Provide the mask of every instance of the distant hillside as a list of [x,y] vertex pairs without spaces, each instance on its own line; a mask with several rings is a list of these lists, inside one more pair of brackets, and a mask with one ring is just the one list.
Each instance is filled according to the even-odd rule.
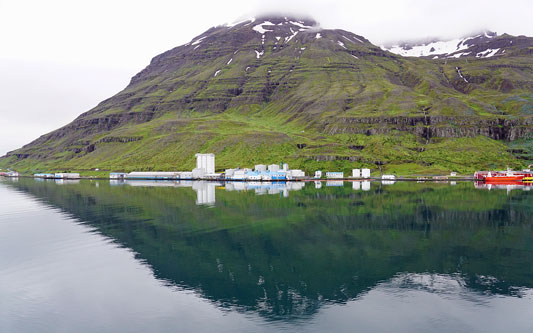
[[[156,56],[146,68],[134,76],[126,88],[68,124],[1,158],[0,165],[28,172],[52,170],[172,170],[193,168],[195,152],[214,152],[217,156],[217,169],[283,161],[310,171],[317,169],[348,169],[364,166],[400,173],[426,173],[450,171],[469,172],[473,170],[508,166],[518,168],[533,162],[533,38],[489,35],[461,41],[466,47],[424,57],[403,57],[377,47],[361,36],[342,30],[323,30],[313,20],[281,17],[264,17],[232,25],[211,28],[188,43]],[[498,50],[487,55],[488,48]]]

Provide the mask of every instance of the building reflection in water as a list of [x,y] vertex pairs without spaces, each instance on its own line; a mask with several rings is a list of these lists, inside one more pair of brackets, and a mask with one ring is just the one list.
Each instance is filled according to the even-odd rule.
[[492,190],[506,190],[508,194],[513,190],[517,190],[530,191],[533,186],[532,183],[515,182],[503,183],[505,182],[499,183],[492,183],[478,182],[474,182],[474,186],[476,189],[487,190],[491,191]]
[[352,184],[352,189],[354,190],[358,190],[369,191],[371,188],[371,182],[369,181],[353,181]]
[[[226,191],[254,191],[256,195],[279,195],[284,197],[288,197],[290,191],[297,191],[302,190],[305,186],[307,182],[244,182],[240,181],[234,182],[193,181],[148,180],[110,180],[111,186],[119,186],[124,185],[136,187],[190,187],[197,193],[196,205],[201,205],[214,206],[216,202],[216,188],[220,188]],[[370,191],[371,187],[371,181],[352,181],[352,190]],[[324,186],[331,187],[344,187],[344,181],[326,181]],[[314,181],[315,188],[320,189],[323,185],[323,181]],[[381,182],[385,185],[391,185],[396,182]]]
[[227,191],[254,191],[256,195],[279,195],[284,197],[288,197],[290,191],[298,191],[304,188],[306,183],[304,182],[228,182],[198,181],[175,181],[163,180],[159,181],[155,180],[110,180],[111,186],[118,186],[125,185],[135,187],[190,187],[197,193],[196,205],[214,206],[216,202],[216,188],[221,188]]

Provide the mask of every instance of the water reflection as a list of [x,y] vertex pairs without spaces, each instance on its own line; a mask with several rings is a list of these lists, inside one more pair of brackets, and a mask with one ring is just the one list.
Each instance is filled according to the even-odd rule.
[[[343,304],[363,298],[372,290],[387,285],[398,292],[404,289],[421,290],[438,295],[466,296],[484,300],[493,295],[520,297],[533,286],[533,234],[532,230],[533,196],[528,192],[479,191],[471,183],[443,184],[400,182],[386,186],[376,182],[335,183],[333,187],[325,183],[269,183],[149,182],[100,183],[98,189],[93,182],[82,182],[75,186],[57,186],[53,183],[22,180],[13,186],[71,214],[104,235],[135,251],[136,257],[149,265],[157,278],[172,285],[191,290],[222,308],[257,313],[268,319],[289,321],[314,316],[324,305]],[[210,205],[210,210],[195,205]]]
[[514,182],[506,183],[492,183],[478,182],[474,182],[474,185],[476,189],[488,190],[504,190],[508,193],[513,190],[517,190],[530,191],[533,186],[533,183]]

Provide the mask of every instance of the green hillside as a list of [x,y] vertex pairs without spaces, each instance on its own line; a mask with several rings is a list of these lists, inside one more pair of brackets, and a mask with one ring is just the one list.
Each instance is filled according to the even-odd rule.
[[[232,27],[222,26],[210,29],[187,44],[168,51],[154,58],[148,67],[135,76],[126,88],[68,124],[1,158],[0,167],[9,167],[26,172],[66,170],[88,171],[97,168],[101,170],[185,170],[194,167],[194,154],[198,152],[215,152],[217,169],[283,161],[310,172],[317,169],[346,171],[355,167],[381,167],[386,171],[400,174],[458,172],[469,173],[475,170],[510,167],[521,168],[533,162],[533,38],[520,37],[522,42],[509,45],[504,55],[483,59],[473,57],[445,59],[404,58],[382,50],[362,37],[342,30],[319,30],[312,21],[293,21],[280,18],[268,18],[240,24]],[[498,37],[502,43],[517,37],[503,35]]]

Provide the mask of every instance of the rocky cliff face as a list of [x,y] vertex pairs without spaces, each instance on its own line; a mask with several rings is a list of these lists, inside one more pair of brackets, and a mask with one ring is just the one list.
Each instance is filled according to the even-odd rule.
[[[516,159],[507,147],[511,142],[523,142],[528,147],[533,131],[533,83],[532,38],[490,34],[462,40],[459,46],[445,57],[407,58],[379,48],[363,37],[347,31],[322,29],[314,20],[289,17],[263,17],[228,26],[213,27],[188,43],[154,57],[148,66],[132,78],[128,87],[62,128],[48,134],[1,159],[0,164],[27,169],[91,169],[171,169],[192,167],[194,153],[202,151],[216,152],[220,168],[248,163],[287,160],[305,167],[325,156],[333,156],[333,160],[373,163],[377,158],[387,163],[417,163],[425,165],[442,163],[436,156],[443,151],[457,150],[458,160],[451,158],[445,168],[464,167],[466,138],[470,138],[471,150],[479,151],[478,163],[513,164]],[[496,152],[494,156],[482,155],[487,144]],[[499,48],[489,56],[476,56],[489,48]],[[455,56],[456,52],[471,54],[467,60]],[[523,159],[529,148],[518,148]],[[433,150],[434,155],[419,154]]]

